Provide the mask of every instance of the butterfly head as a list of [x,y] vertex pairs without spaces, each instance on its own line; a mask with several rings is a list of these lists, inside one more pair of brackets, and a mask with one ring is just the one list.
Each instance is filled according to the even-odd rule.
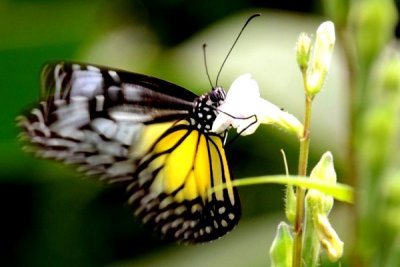
[[218,86],[219,87],[214,87],[212,91],[209,94],[210,100],[217,105],[216,106],[216,107],[220,106],[225,100],[226,96],[226,92],[225,91],[222,87]]

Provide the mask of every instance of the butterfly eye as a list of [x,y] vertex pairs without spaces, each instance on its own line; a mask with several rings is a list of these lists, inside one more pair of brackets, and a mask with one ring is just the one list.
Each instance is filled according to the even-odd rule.
[[226,97],[226,93],[222,87],[215,87],[210,94],[210,100],[218,105],[222,104]]

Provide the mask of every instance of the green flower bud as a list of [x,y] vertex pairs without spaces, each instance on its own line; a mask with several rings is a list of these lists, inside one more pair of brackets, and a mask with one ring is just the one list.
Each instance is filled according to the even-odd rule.
[[332,183],[336,183],[337,177],[336,173],[334,168],[333,157],[332,153],[330,151],[326,151],[322,156],[320,160],[311,172],[310,177],[310,179],[318,179],[327,181]]
[[271,267],[285,267],[292,266],[292,257],[293,243],[293,239],[290,232],[290,228],[285,222],[281,222],[278,226],[277,233],[274,239],[269,252],[271,261]]
[[291,224],[294,224],[296,215],[296,196],[292,186],[288,185],[286,188],[285,201],[285,213],[288,220]]
[[301,33],[298,39],[296,47],[296,54],[297,62],[299,66],[301,71],[304,72],[307,70],[310,57],[311,45],[311,38],[305,33]]
[[[327,181],[335,184],[337,179],[336,173],[334,167],[333,158],[332,153],[328,151],[322,155],[321,159],[313,169],[310,175],[310,179],[318,179]],[[318,205],[322,208],[319,210],[327,215],[330,211],[333,206],[334,198],[330,196],[324,194],[317,190],[309,190],[307,196],[312,203],[310,205]]]

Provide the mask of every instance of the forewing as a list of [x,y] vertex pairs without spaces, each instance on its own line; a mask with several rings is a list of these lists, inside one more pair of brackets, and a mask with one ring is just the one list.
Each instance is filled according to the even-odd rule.
[[146,126],[157,122],[171,122],[187,117],[196,95],[183,88],[168,82],[152,77],[112,69],[74,63],[59,63],[46,65],[42,73],[42,93],[40,105],[34,108],[26,115],[18,117],[18,124],[23,130],[23,135],[27,141],[27,147],[41,157],[55,159],[70,164],[78,164],[81,171],[88,175],[95,175],[112,182],[122,180],[131,179],[138,159],[132,155],[140,156],[135,147]]
[[[133,206],[136,215],[162,235],[168,239],[176,240],[186,243],[197,243],[210,241],[224,235],[236,225],[240,217],[241,209],[237,189],[232,187],[230,172],[226,160],[222,137],[218,135],[205,135],[190,127],[186,120],[175,123],[172,127],[165,125],[166,131],[160,125],[147,128],[142,138],[158,137],[149,149],[147,156],[141,160],[135,173],[136,178],[128,188],[130,195],[129,203]],[[210,189],[226,183],[226,189],[214,191]]]

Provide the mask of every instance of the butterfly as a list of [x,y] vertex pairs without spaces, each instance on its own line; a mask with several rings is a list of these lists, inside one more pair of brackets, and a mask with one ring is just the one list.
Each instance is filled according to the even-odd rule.
[[[110,68],[86,64],[67,62],[55,62],[44,66],[42,73],[42,89],[40,103],[26,114],[18,117],[18,124],[29,149],[38,157],[60,161],[69,165],[73,165],[86,176],[93,176],[111,183],[125,183],[128,194],[128,202],[137,217],[165,238],[184,243],[201,243],[216,239],[233,229],[240,219],[241,211],[239,196],[236,188],[232,186],[232,177],[227,161],[224,147],[227,135],[226,130],[221,133],[211,132],[212,125],[218,113],[218,108],[224,101],[226,94],[222,87],[215,87],[209,92],[199,96],[179,86],[157,78]],[[223,184],[227,185],[221,190],[211,190]]]

